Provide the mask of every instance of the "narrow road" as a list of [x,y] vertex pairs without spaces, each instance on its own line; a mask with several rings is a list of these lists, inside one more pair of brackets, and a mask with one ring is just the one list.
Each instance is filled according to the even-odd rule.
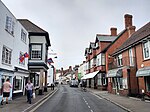
[[59,89],[56,94],[49,99],[34,112],[126,112],[126,111],[115,105],[107,101],[92,94],[91,93],[82,91],[81,88],[72,88],[67,85],[61,85]]

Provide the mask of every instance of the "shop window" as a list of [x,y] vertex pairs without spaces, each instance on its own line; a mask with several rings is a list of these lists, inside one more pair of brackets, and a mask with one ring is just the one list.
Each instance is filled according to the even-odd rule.
[[22,91],[23,84],[22,81],[23,81],[21,76],[15,76],[14,79],[14,91],[17,91],[21,90]]

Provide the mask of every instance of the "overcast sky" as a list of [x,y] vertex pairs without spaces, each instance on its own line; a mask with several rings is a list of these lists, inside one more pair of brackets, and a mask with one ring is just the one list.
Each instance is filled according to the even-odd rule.
[[[138,29],[150,21],[150,0],[2,0],[7,7],[14,15],[18,19],[28,19],[43,29],[49,32],[51,44],[51,49],[49,52],[53,53],[57,53],[57,59],[53,59],[57,68],[61,68],[62,67],[67,68],[71,65],[72,66],[80,64],[85,60],[84,53],[86,47],[89,47],[89,43],[95,41],[96,34],[110,34],[110,27],[116,27],[118,32],[118,33],[124,29],[124,15],[129,14],[133,15],[133,23],[136,27],[136,31]],[[55,55],[51,55],[52,59]]]

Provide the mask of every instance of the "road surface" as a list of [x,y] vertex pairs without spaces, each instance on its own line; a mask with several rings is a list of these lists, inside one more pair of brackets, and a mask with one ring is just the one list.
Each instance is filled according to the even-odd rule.
[[42,105],[38,108],[37,109],[35,112],[126,112],[126,111],[106,100],[96,96],[88,92],[84,92],[81,88],[76,88],[70,87],[67,85],[61,85],[58,91]]

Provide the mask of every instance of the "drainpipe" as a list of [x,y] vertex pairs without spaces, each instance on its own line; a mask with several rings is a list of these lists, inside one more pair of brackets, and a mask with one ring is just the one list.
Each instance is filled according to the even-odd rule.
[[127,69],[128,82],[128,96],[132,95],[131,94],[131,89],[130,76],[130,69]]
[[[135,66],[136,72],[138,70],[137,67],[137,60],[136,51],[136,47],[134,47],[135,53]],[[139,82],[138,77],[136,78],[137,80],[138,92],[139,95]]]

